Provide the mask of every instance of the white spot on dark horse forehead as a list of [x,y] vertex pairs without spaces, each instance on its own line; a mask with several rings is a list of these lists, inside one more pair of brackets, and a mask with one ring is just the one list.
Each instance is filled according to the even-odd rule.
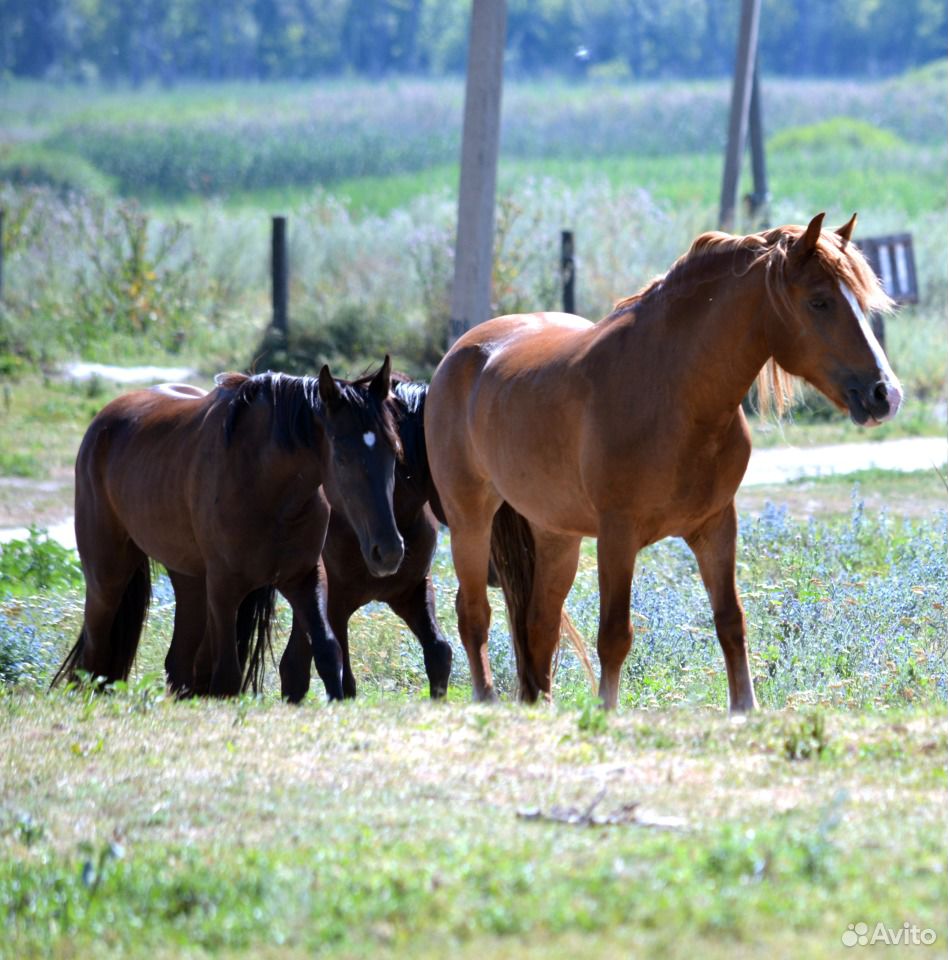
[[376,441],[376,434],[372,431],[368,431],[363,434],[363,441],[367,447],[371,448],[375,445]]

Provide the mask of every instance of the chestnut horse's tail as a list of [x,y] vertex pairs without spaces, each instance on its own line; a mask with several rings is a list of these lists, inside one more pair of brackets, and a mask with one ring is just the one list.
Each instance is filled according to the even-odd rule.
[[[115,614],[109,638],[109,655],[108,666],[102,675],[107,682],[127,679],[136,655],[151,598],[151,571],[148,559],[144,558],[135,569],[123,594]],[[50,683],[50,690],[62,681],[72,680],[80,666],[87,637],[84,624],[77,640]]]
[[275,587],[265,586],[250,593],[241,604],[237,614],[236,633],[238,658],[243,670],[241,689],[243,693],[250,689],[256,694],[261,692],[264,679],[267,655],[272,659],[272,622],[275,605]]
[[[536,681],[527,668],[527,639],[526,618],[533,585],[536,559],[534,537],[525,518],[504,501],[494,516],[491,539],[491,566],[503,591],[508,613],[508,620],[517,664],[521,699],[531,701],[537,698],[539,691]],[[560,633],[568,638],[581,662],[591,684],[594,688],[594,674],[583,638],[564,609],[561,616]],[[554,673],[559,659],[558,651],[554,666]]]

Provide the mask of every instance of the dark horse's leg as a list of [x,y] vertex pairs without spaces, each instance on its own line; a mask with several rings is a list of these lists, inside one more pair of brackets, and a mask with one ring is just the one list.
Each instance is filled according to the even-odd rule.
[[452,662],[452,649],[440,630],[435,614],[434,594],[430,574],[402,596],[388,603],[395,614],[402,618],[421,643],[431,698],[436,699],[446,695]]
[[341,598],[341,591],[330,588],[328,593],[327,608],[327,617],[330,628],[340,644],[342,656],[342,673],[343,694],[345,698],[356,698],[356,684],[351,665],[348,640],[348,622],[355,609]]
[[299,703],[305,696],[309,689],[312,659],[312,650],[306,630],[302,627],[298,618],[294,614],[289,640],[280,661],[279,668],[281,680],[281,696],[292,703]]
[[737,591],[735,574],[737,523],[735,506],[733,500],[726,508],[706,522],[688,541],[698,563],[700,572],[711,601],[717,635],[724,654],[728,680],[730,713],[747,713],[757,708],[748,659],[745,616]]
[[[293,608],[294,621],[299,621],[309,635],[312,655],[318,674],[322,680],[330,700],[343,698],[342,676],[343,672],[343,661],[341,648],[328,623],[325,615],[323,593],[320,587],[321,572],[317,566],[307,575],[295,581],[279,584],[278,588]],[[285,676],[281,659],[281,682]],[[298,650],[300,644],[298,638],[293,649]],[[308,686],[308,666],[306,673]]]
[[165,668],[168,687],[179,696],[186,696],[195,692],[195,659],[204,637],[207,618],[207,602],[204,578],[188,576],[169,570],[168,573],[175,593],[175,609],[172,641],[165,659]]

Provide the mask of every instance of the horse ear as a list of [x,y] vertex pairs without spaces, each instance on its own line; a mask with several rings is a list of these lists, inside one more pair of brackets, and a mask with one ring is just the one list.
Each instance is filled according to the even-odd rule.
[[800,262],[809,258],[815,250],[821,233],[825,212],[818,214],[812,219],[803,235],[794,243],[791,251],[795,259]]
[[848,222],[835,230],[837,234],[842,240],[842,245],[844,249],[848,244],[850,242],[857,219],[858,214],[854,212],[852,216]]
[[320,371],[319,376],[319,392],[320,398],[326,407],[331,411],[337,406],[340,399],[340,393],[337,384],[332,376],[328,365],[324,365]]
[[379,402],[383,402],[389,395],[391,384],[391,363],[390,356],[386,353],[382,366],[370,383],[370,391],[376,398]]

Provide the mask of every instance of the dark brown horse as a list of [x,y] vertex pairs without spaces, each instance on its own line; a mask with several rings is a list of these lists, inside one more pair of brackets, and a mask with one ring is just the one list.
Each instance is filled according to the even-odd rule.
[[325,366],[316,380],[268,373],[252,377],[224,375],[210,394],[178,386],[139,391],[116,399],[96,415],[82,442],[76,464],[76,537],[86,581],[85,619],[77,642],[53,682],[81,670],[110,682],[127,676],[136,651],[150,594],[149,557],[165,565],[188,604],[180,613],[196,640],[186,661],[174,663],[169,679],[180,688],[221,696],[239,693],[241,672],[236,643],[237,612],[244,598],[256,589],[271,583],[285,596],[308,632],[318,671],[330,698],[342,698],[342,654],[319,606],[319,559],[329,520],[329,502],[349,519],[368,568],[381,577],[395,572],[404,557],[393,513],[394,468],[400,445],[391,410],[389,358],[375,377],[358,385],[334,380]]
[[[357,690],[349,658],[348,623],[353,613],[370,601],[384,601],[409,627],[421,643],[431,698],[440,698],[446,694],[453,654],[437,623],[430,569],[436,546],[438,524],[431,507],[440,512],[428,469],[423,423],[427,384],[399,380],[392,387],[392,407],[403,453],[395,468],[394,509],[396,522],[405,547],[404,561],[395,573],[379,577],[365,563],[355,532],[345,513],[333,510],[322,556],[326,574],[326,609],[329,626],[341,645],[343,657],[343,689],[345,697],[354,697]],[[258,687],[269,635],[267,620],[272,606],[272,589],[266,588],[249,597],[238,625],[238,642],[242,660],[250,647],[245,684]],[[295,616],[290,639],[280,662],[281,694],[292,702],[299,702],[309,690],[312,655],[303,625]],[[184,641],[176,624],[172,647]]]
[[[902,400],[901,388],[866,320],[868,312],[891,305],[866,262],[850,240],[856,216],[836,232],[822,231],[822,213],[806,227],[787,226],[743,237],[703,234],[666,274],[622,302],[598,324],[565,314],[512,315],[487,321],[464,334],[449,351],[433,376],[426,408],[426,437],[431,470],[448,522],[457,576],[459,631],[469,659],[476,699],[494,698],[487,650],[489,607],[484,582],[494,537],[495,565],[505,581],[516,571],[527,588],[506,593],[524,700],[550,695],[552,654],[557,641],[561,609],[576,572],[582,536],[598,537],[600,697],[609,709],[617,704],[621,666],[631,646],[630,593],[636,553],[665,536],[682,536],[692,548],[709,595],[727,670],[731,711],[749,711],[756,706],[747,656],[745,619],[735,583],[736,518],[734,497],[750,455],[750,437],[740,402],[761,371],[770,371],[780,391],[781,369],[808,381],[860,424],[876,424],[896,415]],[[506,547],[510,532],[522,541],[516,556]]]

